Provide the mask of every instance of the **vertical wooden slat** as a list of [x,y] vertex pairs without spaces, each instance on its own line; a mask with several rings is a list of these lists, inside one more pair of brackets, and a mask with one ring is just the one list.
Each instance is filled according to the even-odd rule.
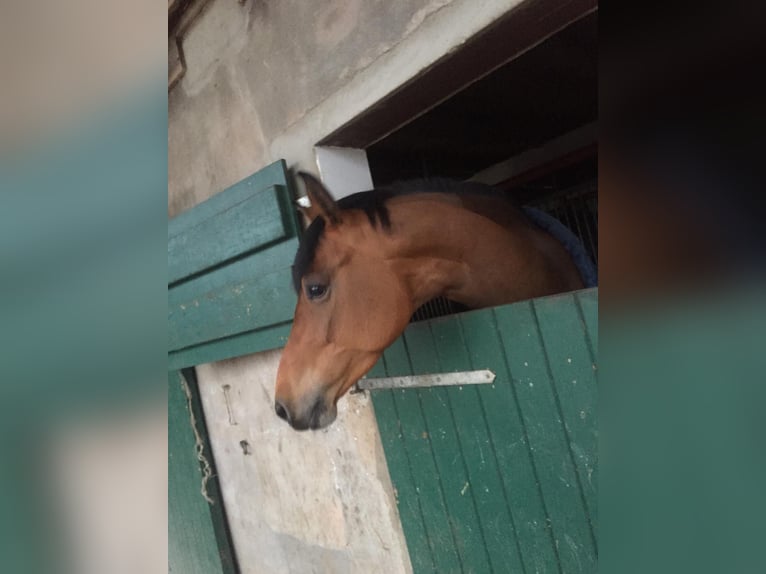
[[562,570],[566,572],[594,572],[596,568],[596,552],[589,518],[578,483],[578,475],[571,455],[566,431],[556,400],[555,391],[532,303],[524,302],[495,309],[498,328],[526,428],[533,459],[557,547]]
[[[490,570],[488,558],[473,498],[468,492],[469,480],[459,443],[452,411],[450,394],[455,393],[444,387],[433,387],[419,391],[429,438],[439,476],[441,492],[449,514],[449,523],[460,561],[461,570],[471,569],[476,572],[486,572]],[[436,346],[429,323],[418,323],[407,329],[406,336],[413,371],[418,373],[441,372]]]
[[224,574],[231,569],[224,569],[223,558],[219,551],[211,508],[200,492],[202,475],[195,451],[195,438],[193,433],[187,399],[184,393],[180,372],[169,372],[168,377],[168,558],[169,572],[189,574]]
[[587,333],[594,361],[594,370],[597,365],[598,341],[598,297],[596,289],[590,289],[576,293],[576,299],[579,304],[583,319],[585,322]]
[[[434,462],[425,422],[423,418],[418,391],[414,389],[408,390],[401,389],[394,392],[394,401],[402,425],[401,430],[416,490],[418,494],[433,565],[436,572],[450,572],[458,561],[457,556],[448,522],[448,514],[440,490],[439,475]],[[404,340],[400,337],[385,353],[386,366],[389,374],[411,374],[411,368]]]
[[[284,186],[277,185],[253,193],[245,187],[249,194],[239,197],[233,205],[227,205],[206,218],[202,218],[173,234],[170,228],[168,235],[168,282],[173,283],[212,266],[219,265],[229,259],[270,243],[288,238],[293,230],[285,223],[282,211],[288,191]],[[227,190],[226,194],[210,199],[228,198],[230,193],[241,190],[234,188]],[[197,213],[193,208],[189,213]]]
[[[594,381],[593,361],[586,337],[586,328],[574,297],[551,297],[535,300],[533,304],[553,379],[559,408],[564,420],[571,453],[578,472],[580,486],[594,531],[597,527],[597,459],[598,439],[596,423],[597,415],[597,391]],[[568,333],[566,337],[561,336],[561,332]]]
[[[490,439],[483,409],[476,386],[470,385],[454,390],[453,410],[457,425],[457,433],[469,478],[468,492],[473,496],[481,523],[484,542],[494,572],[522,571],[522,564],[515,542],[510,513],[504,498],[503,487]],[[447,371],[465,370],[470,364],[466,343],[454,318],[443,320],[435,320],[432,324],[434,337],[437,343],[440,365]]]
[[482,400],[486,421],[490,428],[490,436],[500,469],[507,503],[513,518],[513,526],[526,572],[556,572],[559,568],[558,556],[548,522],[548,517],[538,485],[538,479],[529,447],[528,440],[506,364],[493,310],[489,310],[465,314],[461,317],[470,358],[470,364],[473,369],[490,368],[496,372],[496,379],[493,385],[483,385],[477,388]]
[[[411,471],[406,448],[403,438],[399,416],[395,405],[394,390],[383,390],[372,393],[373,404],[383,447],[386,454],[387,463],[393,485],[397,505],[411,561],[415,574],[422,572],[433,572],[434,568],[419,497]],[[385,363],[382,358],[370,372],[370,376],[386,376]]]

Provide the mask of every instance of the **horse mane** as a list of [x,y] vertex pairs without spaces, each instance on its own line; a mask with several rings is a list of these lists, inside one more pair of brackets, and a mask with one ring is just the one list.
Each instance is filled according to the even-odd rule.
[[[375,228],[379,225],[385,231],[390,230],[391,224],[387,201],[394,197],[424,193],[475,194],[488,195],[509,200],[508,196],[488,185],[476,182],[465,182],[444,178],[427,178],[393,182],[395,183],[368,191],[359,192],[337,200],[338,207],[342,210],[360,209],[365,213],[371,226]],[[313,261],[325,227],[325,220],[321,217],[316,217],[302,235],[292,268],[292,280],[296,293],[300,293],[301,280]]]

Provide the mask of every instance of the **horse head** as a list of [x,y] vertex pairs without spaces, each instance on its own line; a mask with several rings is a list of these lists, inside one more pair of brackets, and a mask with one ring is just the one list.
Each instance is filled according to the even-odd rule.
[[392,236],[361,209],[342,209],[318,180],[308,174],[300,173],[312,205],[305,212],[312,222],[304,235],[293,266],[293,279],[298,298],[291,332],[279,365],[275,393],[275,411],[296,430],[323,428],[332,423],[337,415],[337,402],[377,361],[385,348],[403,332],[413,312],[413,303],[403,280],[397,273],[387,251]]

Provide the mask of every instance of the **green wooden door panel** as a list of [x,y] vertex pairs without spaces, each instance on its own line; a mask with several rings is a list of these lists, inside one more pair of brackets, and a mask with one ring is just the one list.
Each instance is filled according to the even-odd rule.
[[597,439],[596,410],[597,289],[451,316],[412,325],[387,352],[373,374],[402,375],[490,368],[498,375],[494,383],[487,385],[372,392],[372,398],[415,572],[595,572],[597,559],[596,532]]
[[[529,487],[537,485],[539,481],[527,449],[528,439],[507,367],[504,350],[500,340],[496,317],[493,309],[482,313],[466,314],[458,318],[463,331],[471,368],[481,368],[485,365],[491,365],[497,376],[494,384],[474,387],[483,407],[483,420],[488,428],[488,441],[497,464],[497,471],[500,477],[501,493],[496,495],[497,503],[505,506],[509,511],[514,543],[525,569],[530,572],[546,570],[546,566],[557,563],[556,549],[550,535],[544,503],[538,489]],[[514,565],[511,571],[522,571],[521,565]]]
[[[394,484],[394,492],[398,510],[414,569],[419,572],[435,572],[433,557],[425,527],[425,521],[414,479],[411,474],[408,453],[404,446],[404,440],[395,401],[395,391],[386,390],[374,393],[375,409],[380,434],[389,467],[397,468],[397,474],[403,479]],[[387,371],[385,367],[385,355],[370,372],[368,376],[384,376]]]
[[228,285],[193,298],[180,300],[171,290],[168,299],[168,326],[169,348],[173,350],[181,349],[247,331],[262,325],[267,326],[291,320],[296,301],[296,297],[290,283],[291,272],[289,267],[263,275],[258,274],[250,279]]
[[[453,445],[459,445],[458,431],[453,415],[452,401],[460,403],[459,390],[442,387],[418,389],[421,400],[422,412],[438,472],[440,489],[448,511],[448,523],[459,560],[458,565],[470,564],[478,571],[489,571],[489,556],[483,543],[481,523],[477,511],[473,493],[469,491],[470,481],[465,461],[454,456]],[[412,325],[407,336],[412,367],[415,372],[443,372],[437,347],[430,323],[423,322]]]
[[[173,229],[178,225],[169,225],[168,250],[168,281],[172,283],[258,248],[291,236],[293,231],[283,214],[288,209],[287,190],[284,186],[272,186],[264,190],[252,192],[250,187],[243,188],[251,193],[240,201],[231,205],[192,225],[186,224],[182,230]],[[216,195],[208,201],[215,201],[222,196]],[[220,236],[225,229],[225,239]]]
[[[402,427],[401,432],[403,445],[409,459],[411,475],[420,504],[420,512],[431,519],[425,522],[425,536],[430,549],[430,555],[436,572],[449,572],[448,568],[457,560],[450,531],[448,513],[439,486],[439,475],[434,462],[427,430],[421,411],[419,393],[415,392],[398,391],[393,393],[395,407],[400,419],[411,421],[412,424]],[[385,361],[389,368],[403,374],[411,373],[408,352],[404,345],[404,339],[399,339],[385,351]]]
[[168,370],[177,370],[183,368],[245,355],[256,351],[283,347],[286,343],[292,322],[273,325],[264,328],[242,333],[168,353]]
[[195,452],[195,438],[191,428],[187,399],[181,387],[180,372],[170,372],[168,376],[168,549],[169,572],[181,574],[221,574],[225,572],[219,551],[210,507],[200,491],[202,473]]
[[[580,491],[583,495],[590,520],[594,542],[597,528],[597,471],[596,460],[598,447],[597,418],[597,387],[591,384],[581,384],[581,380],[592,381],[596,363],[588,343],[587,330],[576,298],[546,298],[534,302],[534,307],[552,378],[556,402],[563,419],[571,456],[575,464]],[[560,337],[562,331],[572,336]]]
[[[477,386],[469,385],[450,389],[456,395],[452,402],[455,406],[454,412],[457,428],[458,444],[448,448],[464,460],[468,476],[466,494],[473,498],[480,521],[483,543],[493,571],[521,570],[521,564],[508,505],[505,503],[500,471],[493,449],[490,429],[487,424],[481,390]],[[459,316],[453,319],[435,320],[433,328],[441,364],[445,371],[471,370],[470,357]]]
[[[175,237],[203,222],[215,218],[217,214],[228,210],[259,192],[275,186],[286,188],[291,187],[287,175],[287,169],[284,160],[279,160],[267,166],[232,186],[190,209],[179,214],[168,222],[168,238]],[[292,227],[292,218],[288,216],[286,225]]]
[[598,304],[597,292],[590,290],[577,293],[576,297],[580,307],[581,315],[586,326],[591,352],[595,359],[595,352],[598,348],[598,314],[597,310]]
[[[550,367],[542,341],[539,325],[531,301],[496,309],[497,320],[511,378],[527,433],[529,450],[546,508],[560,565],[564,571],[581,572],[594,572],[596,568],[596,551],[593,541],[590,519],[584,506],[576,469],[572,458],[562,414],[557,403],[554,384],[550,372]],[[581,332],[569,333],[561,329],[559,338],[582,337]],[[583,386],[595,384],[592,376],[584,380]]]
[[200,297],[204,298],[208,293],[214,293],[273,272],[289,268],[291,264],[298,246],[298,237],[293,237],[258,251],[242,257],[225,265],[218,267],[212,272],[202,274],[175,285],[169,291],[169,300],[181,302],[193,300]]
[[292,190],[284,161],[278,161],[169,221],[168,237],[168,349],[169,369],[176,369],[283,346],[286,339],[286,326],[292,319],[296,298],[292,288],[290,266],[298,245],[298,219],[291,200]]

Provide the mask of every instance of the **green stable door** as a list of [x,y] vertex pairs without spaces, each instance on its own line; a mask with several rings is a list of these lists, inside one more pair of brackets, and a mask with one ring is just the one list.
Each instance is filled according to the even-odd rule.
[[371,375],[386,376],[489,369],[497,374],[493,384],[373,391],[372,397],[413,567],[416,573],[597,572],[597,466],[598,448],[597,411],[597,289],[590,289],[412,324],[401,338],[387,350]]

